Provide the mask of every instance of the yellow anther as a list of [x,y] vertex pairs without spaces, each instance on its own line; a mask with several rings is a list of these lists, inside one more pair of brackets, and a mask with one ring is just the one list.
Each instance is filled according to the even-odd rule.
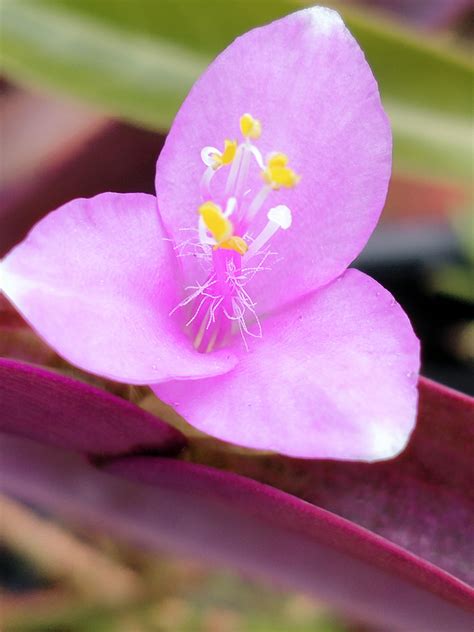
[[234,160],[237,149],[237,140],[232,140],[225,139],[224,150],[221,154],[212,154],[212,158],[214,162],[213,167],[215,170],[222,166],[230,164]]
[[236,251],[238,254],[243,255],[247,252],[248,246],[244,239],[237,236],[233,236],[226,240],[227,241],[222,242],[216,247]]
[[288,162],[288,157],[282,153],[273,153],[268,159],[266,170],[262,172],[262,176],[266,183],[270,185],[274,189],[278,189],[282,187],[291,188],[298,184],[301,178],[292,169],[287,166]]
[[261,125],[260,121],[254,118],[250,114],[246,113],[240,117],[240,129],[242,134],[245,138],[258,139],[261,134]]
[[207,228],[219,245],[229,239],[232,235],[233,228],[232,224],[224,215],[220,207],[212,202],[208,201],[200,206],[198,210]]
[[216,242],[214,249],[221,248],[234,251],[241,255],[245,254],[248,249],[247,243],[240,237],[233,235],[233,225],[224,215],[220,207],[212,202],[208,201],[200,206],[198,210],[208,230],[212,235]]
[[288,164],[289,160],[286,154],[276,152],[271,154],[268,158],[268,167],[272,168],[275,167],[284,167]]
[[230,140],[226,139],[225,142],[224,152],[222,154],[221,159],[223,164],[230,164],[234,159],[236,153],[237,147],[237,140]]

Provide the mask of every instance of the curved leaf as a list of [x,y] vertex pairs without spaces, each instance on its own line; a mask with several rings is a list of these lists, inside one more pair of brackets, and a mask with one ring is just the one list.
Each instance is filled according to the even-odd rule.
[[63,447],[99,457],[133,453],[175,454],[182,448],[185,442],[183,435],[173,428],[134,405],[99,389],[41,368],[0,357],[0,430],[13,434],[46,442],[54,446]]
[[[278,490],[232,474],[175,460],[147,457],[122,459],[108,466],[109,472],[96,470],[75,455],[21,438],[4,435],[1,442],[1,484],[4,490],[82,524],[101,528],[148,548],[164,548],[182,554],[190,554],[218,564],[229,564],[241,571],[269,578],[315,595],[346,613],[390,629],[447,632],[468,632],[472,628],[474,607],[473,592],[458,580],[373,534],[337,516]],[[132,480],[113,476],[112,472]]]

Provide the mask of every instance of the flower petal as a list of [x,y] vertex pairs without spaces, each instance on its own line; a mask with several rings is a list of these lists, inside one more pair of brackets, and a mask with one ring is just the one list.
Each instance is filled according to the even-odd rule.
[[173,252],[163,235],[155,198],[149,195],[104,193],[93,198],[74,200],[41,220],[22,243],[11,251],[0,264],[1,288],[23,315],[47,342],[69,361],[87,371],[121,381],[140,384],[176,378],[199,377],[214,375],[230,369],[236,363],[231,353],[225,352],[205,356],[194,351],[190,341],[183,334],[176,318],[170,318],[169,314],[179,301]]
[[164,225],[177,242],[183,241],[183,229],[196,228],[196,211],[200,202],[200,181],[203,171],[200,153],[204,146],[222,147],[225,138],[239,138],[239,117],[247,111],[261,120],[263,132],[257,143],[263,154],[275,150],[289,155],[291,167],[303,177],[296,188],[269,194],[266,209],[277,204],[287,204],[293,212],[293,223],[289,231],[280,231],[272,240],[271,249],[279,254],[270,271],[255,276],[251,293],[261,313],[324,285],[341,274],[362,249],[375,226],[384,203],[391,167],[391,131],[380,101],[377,85],[362,52],[336,12],[320,7],[300,11],[265,27],[256,29],[239,38],[218,57],[195,85],[179,111],[157,163],[156,188]]
[[390,294],[371,278],[352,268],[332,284],[314,293],[287,310],[265,321],[263,338],[249,342],[250,351],[241,350],[239,364],[227,375],[183,385],[176,381],[153,387],[158,396],[171,405],[194,426],[218,438],[249,447],[272,450],[292,456],[374,461],[393,457],[403,449],[415,423],[417,396],[416,383],[419,366],[419,343],[406,316]]

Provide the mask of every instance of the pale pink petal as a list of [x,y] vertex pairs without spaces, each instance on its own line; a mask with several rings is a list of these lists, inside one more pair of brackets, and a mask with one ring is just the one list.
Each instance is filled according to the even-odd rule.
[[393,457],[403,449],[414,426],[417,402],[417,374],[419,367],[419,344],[407,317],[389,293],[371,278],[352,268],[331,284],[265,321],[263,339],[250,341],[250,351],[240,350],[240,360],[235,369],[223,376],[183,384],[176,381],[153,387],[158,396],[171,405],[193,425],[216,437],[248,447],[273,450],[290,456],[332,458],[371,461]]
[[177,115],[157,164],[156,188],[164,224],[177,242],[184,241],[182,229],[196,228],[197,209],[201,201],[199,184],[204,168],[200,158],[200,150],[206,146],[223,147],[224,138],[239,138],[239,117],[246,111],[261,120],[263,131],[257,143],[263,154],[275,150],[288,154],[291,166],[303,177],[295,189],[272,192],[262,210],[264,223],[267,209],[276,204],[287,204],[293,212],[293,224],[289,230],[281,230],[271,243],[271,250],[278,254],[269,263],[271,271],[257,274],[247,289],[261,313],[324,285],[341,274],[362,249],[375,226],[384,203],[391,166],[391,133],[380,99],[376,82],[362,52],[336,12],[319,6],[300,11],[264,27],[256,29],[240,37],[223,52],[196,83]]
[[26,239],[6,256],[0,266],[1,288],[22,314],[48,343],[70,362],[90,372],[130,383],[146,383],[178,378],[210,376],[229,370],[235,363],[235,358],[228,351],[205,356],[194,351],[191,342],[182,332],[178,318],[168,316],[178,302],[178,286],[175,276],[175,258],[170,243],[164,239],[155,198],[144,194],[121,194],[105,193],[90,199],[79,199],[68,203],[39,222]]

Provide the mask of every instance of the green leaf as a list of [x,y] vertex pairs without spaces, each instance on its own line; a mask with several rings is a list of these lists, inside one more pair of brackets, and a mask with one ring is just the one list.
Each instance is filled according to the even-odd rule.
[[[63,91],[94,104],[107,112],[155,129],[166,129],[193,82],[215,55],[238,35],[255,26],[263,24],[310,3],[292,0],[4,0],[2,12],[2,47],[4,71],[14,79]],[[392,122],[395,140],[394,151],[395,166],[401,170],[468,181],[471,177],[470,127],[472,67],[461,54],[452,52],[447,46],[390,24],[352,12],[342,11],[348,26],[361,44],[379,82],[384,102]]]

